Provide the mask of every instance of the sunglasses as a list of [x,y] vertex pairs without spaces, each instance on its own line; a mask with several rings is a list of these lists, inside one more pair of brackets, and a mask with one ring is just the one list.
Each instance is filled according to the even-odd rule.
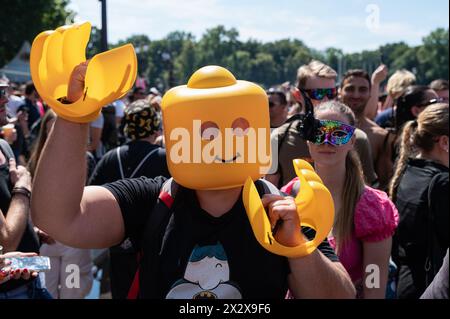
[[344,145],[348,143],[353,135],[356,128],[338,121],[326,120],[320,120],[320,125],[316,132],[315,137],[314,144],[320,145],[326,143],[336,146]]
[[419,107],[423,107],[428,106],[434,104],[443,102],[445,100],[442,98],[436,98],[432,99],[426,102],[422,103],[416,106]]
[[316,89],[304,89],[304,90],[309,96],[312,99],[321,101],[322,100],[326,97],[330,100],[334,100],[337,96],[337,88],[320,88]]
[[269,101],[269,108],[271,108],[275,106],[279,106],[280,104],[279,103],[275,103],[271,101]]

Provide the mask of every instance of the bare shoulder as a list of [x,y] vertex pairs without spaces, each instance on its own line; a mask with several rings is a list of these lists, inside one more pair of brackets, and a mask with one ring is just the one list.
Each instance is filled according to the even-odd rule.
[[380,144],[381,145],[384,141],[387,135],[388,135],[388,131],[383,128],[379,126],[374,122],[368,119],[367,119],[364,124],[361,128],[365,131],[369,139],[372,143]]
[[373,121],[369,119],[367,119],[368,127],[369,125],[370,129],[373,133],[374,134],[379,135],[384,137],[385,136],[388,134],[388,131],[381,127]]

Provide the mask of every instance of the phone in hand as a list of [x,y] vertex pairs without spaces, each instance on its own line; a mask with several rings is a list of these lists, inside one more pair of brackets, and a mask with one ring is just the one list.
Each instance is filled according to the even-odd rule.
[[12,269],[28,269],[29,271],[44,272],[49,271],[51,268],[50,261],[49,257],[41,256],[35,256],[31,257],[15,257],[5,258],[11,262],[9,266]]

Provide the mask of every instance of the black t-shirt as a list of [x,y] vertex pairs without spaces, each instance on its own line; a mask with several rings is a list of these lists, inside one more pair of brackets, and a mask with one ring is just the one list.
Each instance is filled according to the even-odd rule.
[[[141,162],[148,154],[154,150],[157,150],[145,160],[139,170],[135,173],[133,177],[145,176],[150,178],[160,176],[170,177],[170,174],[167,166],[165,149],[161,148],[157,145],[152,144],[148,142],[140,140],[136,140],[128,143],[120,147],[120,155],[123,172],[125,178],[129,178]],[[117,156],[117,148],[107,152],[97,164],[89,182],[90,185],[101,185],[122,179],[120,172],[119,164]]]
[[[1,139],[0,140],[0,150],[6,158],[6,163],[0,165],[0,209],[6,218],[11,201],[11,193],[12,187],[9,174],[9,158],[13,157],[12,151],[7,142]],[[39,253],[39,241],[37,236],[29,219],[28,221],[23,236],[16,250],[23,252],[34,252]],[[11,280],[8,282],[0,285],[0,292],[9,291],[22,285],[29,282],[21,279],[19,280]]]
[[[440,164],[425,159],[409,159],[405,170],[400,179],[395,204],[398,209],[400,219],[393,243],[393,254],[394,260],[399,267],[399,275],[397,293],[400,298],[419,298],[426,288],[425,273],[425,262],[428,251],[428,241],[431,237],[428,228],[431,213],[434,217],[433,230],[436,240],[434,250],[437,254],[437,258],[441,263],[434,266],[439,269],[449,244],[449,179],[448,168]],[[430,183],[435,176],[434,185],[430,191]],[[431,196],[431,204],[428,200],[429,191]]]
[[20,125],[19,124],[15,124],[15,128],[17,133],[17,137],[15,141],[11,146],[12,149],[14,153],[17,162],[17,159],[18,161],[20,155],[22,155],[27,159],[29,156],[29,151],[27,139],[25,137],[22,129]]
[[[175,201],[179,202],[174,210],[173,219],[169,224],[159,260],[158,274],[155,276],[158,298],[181,298],[185,299],[198,298],[276,298],[280,299],[284,298],[288,289],[287,276],[290,272],[287,258],[270,253],[257,242],[245,211],[241,197],[235,204],[230,211],[218,218],[212,216],[200,207],[194,191],[180,188],[177,192]],[[164,180],[140,178],[120,181],[104,186],[114,194],[121,208],[125,226],[126,236],[130,238],[136,248],[140,249],[144,248],[144,259],[146,258],[145,248],[152,244],[146,240],[146,224],[155,204]],[[334,261],[339,259],[326,241],[319,248],[327,257]],[[141,280],[141,297],[145,298],[149,296],[146,292],[148,287],[143,287]],[[155,285],[155,282],[143,282],[147,285]],[[145,275],[146,268],[142,267],[140,271]]]
[[[145,176],[151,178],[159,176],[169,177],[166,159],[166,154],[164,149],[145,141],[140,140],[127,143],[119,148],[120,159],[123,173],[126,178],[130,177],[134,173],[134,177]],[[133,246],[130,240],[127,238],[119,245],[110,248],[110,268],[111,290],[113,299],[122,299],[126,298],[133,279],[138,266],[136,251]],[[113,182],[121,179],[120,166],[117,155],[117,148],[106,153],[97,165],[90,180],[90,185],[100,185]],[[139,169],[136,168],[141,164]]]

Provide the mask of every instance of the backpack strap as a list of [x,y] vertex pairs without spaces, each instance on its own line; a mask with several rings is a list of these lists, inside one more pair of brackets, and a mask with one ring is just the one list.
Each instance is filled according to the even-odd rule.
[[[159,147],[157,147],[157,148],[151,151],[143,158],[129,177],[130,178],[134,178],[136,174],[145,162],[151,155],[156,153],[159,149]],[[123,167],[120,154],[122,147],[118,147],[116,150],[116,154],[118,162],[120,174],[122,179],[125,179],[125,176],[123,171]]]
[[[178,184],[171,178],[165,182],[162,187],[156,204],[152,211],[148,221],[148,226],[146,230],[153,238],[158,239],[153,242],[153,246],[151,247],[152,255],[150,258],[155,261],[160,252],[167,228],[173,213],[172,208],[174,205],[176,192],[178,188]],[[143,255],[142,249],[138,254],[137,259],[138,263],[138,267],[129,290],[127,297],[127,299],[137,299],[140,291],[140,283],[142,279],[140,272],[141,263]],[[156,264],[151,266],[156,267]]]
[[255,186],[261,198],[264,194],[275,194],[280,195],[282,194],[280,190],[277,188],[271,183],[266,180],[262,179],[259,179],[255,181]]
[[137,298],[139,294],[139,280],[140,266],[139,266],[141,258],[142,258],[142,251],[141,251],[137,253],[137,259],[138,267],[133,278],[133,280],[128,292],[127,297],[127,299],[137,299]]

